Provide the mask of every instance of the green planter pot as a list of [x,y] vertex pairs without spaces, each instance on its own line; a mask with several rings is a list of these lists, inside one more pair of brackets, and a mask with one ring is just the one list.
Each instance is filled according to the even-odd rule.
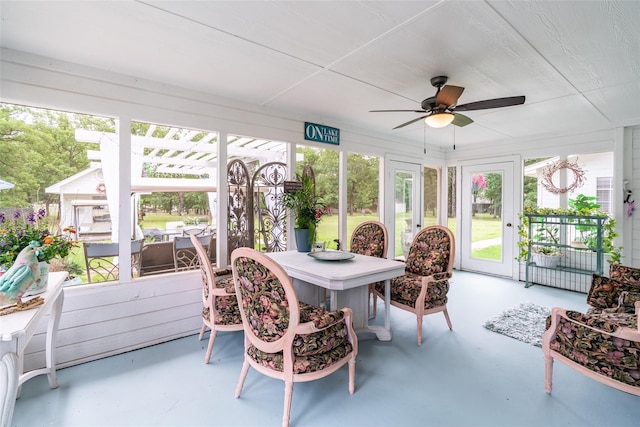
[[311,252],[311,245],[309,237],[309,229],[294,229],[295,235],[296,244],[298,252]]

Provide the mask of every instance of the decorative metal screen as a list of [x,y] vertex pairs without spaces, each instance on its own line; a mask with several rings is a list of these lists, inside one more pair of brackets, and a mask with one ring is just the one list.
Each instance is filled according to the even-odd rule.
[[256,223],[255,234],[255,242],[259,245],[259,250],[267,252],[277,252],[286,250],[286,236],[285,232],[286,222],[286,209],[282,208],[280,201],[284,190],[284,182],[287,178],[287,169],[285,163],[273,162],[261,166],[255,173],[252,181],[253,197]]
[[228,222],[228,263],[234,249],[241,247],[254,247],[253,214],[252,192],[250,178],[248,170],[245,164],[240,160],[233,160],[228,164],[227,171],[227,176],[229,196],[228,209],[229,209]]

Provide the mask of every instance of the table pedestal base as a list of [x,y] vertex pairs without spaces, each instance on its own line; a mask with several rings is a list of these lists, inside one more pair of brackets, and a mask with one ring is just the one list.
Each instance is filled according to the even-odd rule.
[[[359,334],[372,333],[381,341],[390,341],[392,337],[390,326],[388,300],[385,304],[385,325],[368,325],[369,313],[369,300],[368,287],[367,285],[344,290],[329,290],[330,305],[328,309],[333,311],[343,307],[349,307],[353,313],[353,317],[352,321],[354,330]],[[294,278],[293,281],[299,301],[316,306],[325,306],[324,298],[326,290],[313,284]],[[387,279],[387,287],[389,286]]]

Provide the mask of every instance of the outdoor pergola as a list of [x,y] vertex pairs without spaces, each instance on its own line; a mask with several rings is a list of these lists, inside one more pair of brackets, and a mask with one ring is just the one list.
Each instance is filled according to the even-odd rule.
[[[217,192],[218,144],[219,140],[218,133],[172,128],[162,137],[152,136],[158,127],[151,124],[145,136],[131,135],[131,192],[136,199],[141,194],[157,192],[208,192],[210,210],[214,213]],[[119,184],[122,177],[118,160],[119,135],[114,133],[84,130],[76,130],[76,141],[98,145],[98,150],[88,150],[87,155],[92,162],[92,166],[101,168],[104,179],[104,191],[110,211],[117,212],[120,189]],[[287,143],[283,142],[233,135],[228,135],[224,168],[228,161],[239,159],[248,164],[261,165],[272,162],[286,162]],[[118,218],[112,218],[112,230],[118,230]],[[137,218],[134,210],[131,218]],[[135,211],[137,203],[133,203]]]

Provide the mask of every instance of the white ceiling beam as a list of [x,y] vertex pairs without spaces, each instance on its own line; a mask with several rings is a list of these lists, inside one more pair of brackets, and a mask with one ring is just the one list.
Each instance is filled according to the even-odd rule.
[[172,158],[168,159],[156,157],[143,156],[142,158],[144,162],[155,164],[169,165],[172,164],[183,166],[205,167],[208,168],[217,168],[219,162],[215,161],[205,161],[185,159],[180,159]]

